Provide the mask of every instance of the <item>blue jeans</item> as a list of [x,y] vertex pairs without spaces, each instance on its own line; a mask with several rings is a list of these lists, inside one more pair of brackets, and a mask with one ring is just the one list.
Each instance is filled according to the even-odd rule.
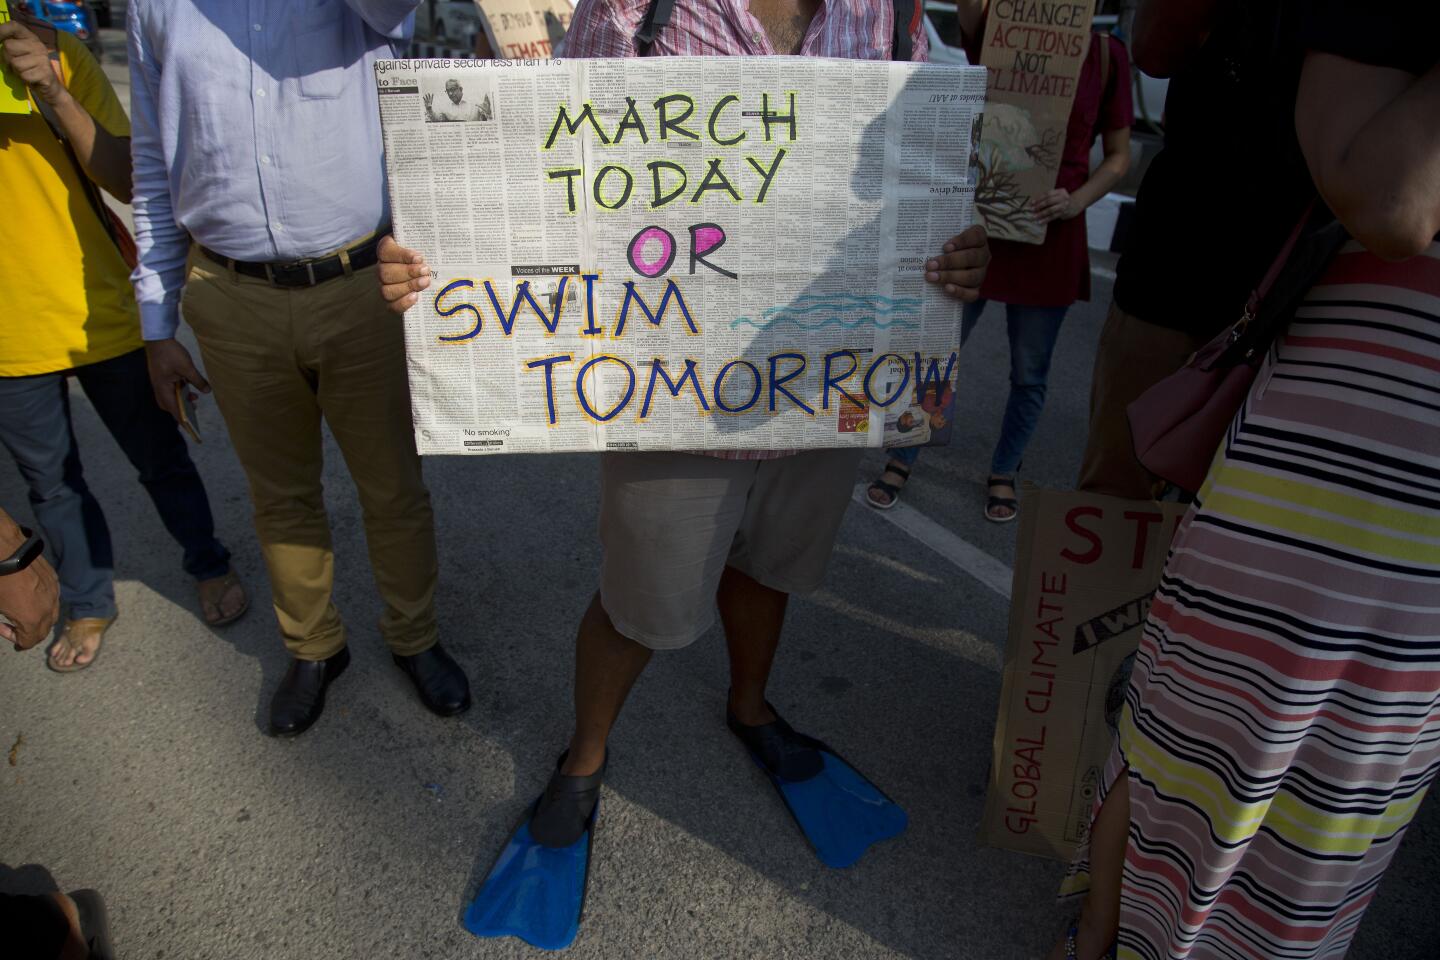
[[[1045,401],[1049,369],[1054,347],[1068,307],[1044,307],[1006,304],[1006,313],[1010,352],[1010,387],[999,438],[992,456],[990,471],[992,475],[1011,476],[1017,471],[1027,445],[1035,430]],[[968,339],[988,301],[980,300],[964,307],[962,317],[962,345]],[[917,460],[922,448],[917,446],[890,450],[890,458],[909,466]]]
[[205,489],[175,422],[154,403],[143,349],[105,361],[55,373],[21,377],[0,377],[0,441],[15,459],[28,486],[30,503],[53,557],[69,618],[110,617],[116,613],[113,584],[114,554],[104,514],[85,481],[72,424],[66,375],[74,375],[101,419],[137,471],[167,530],[183,549],[183,569],[198,580],[221,576],[229,570],[229,552],[214,537],[214,524]]

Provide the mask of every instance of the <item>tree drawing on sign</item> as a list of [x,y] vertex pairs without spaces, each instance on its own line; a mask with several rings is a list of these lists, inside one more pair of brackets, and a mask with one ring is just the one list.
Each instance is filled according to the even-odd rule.
[[1037,130],[1029,111],[1012,104],[991,102],[984,113],[981,135],[975,138],[976,208],[993,234],[1023,234],[1039,227],[1030,207],[1030,197],[1021,184],[1019,173],[1039,168],[1054,169],[1058,165],[1060,132],[1052,129],[1042,132]]

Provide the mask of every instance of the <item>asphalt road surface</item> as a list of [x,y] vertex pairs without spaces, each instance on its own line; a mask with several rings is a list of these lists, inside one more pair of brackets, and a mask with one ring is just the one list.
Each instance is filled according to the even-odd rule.
[[[438,602],[443,641],[471,675],[476,705],[464,716],[442,721],[426,713],[391,662],[374,625],[380,609],[367,564],[358,504],[336,448],[327,442],[326,496],[337,552],[336,600],[347,619],[354,660],[317,727],[291,743],[262,735],[267,702],[287,663],[272,614],[242,475],[212,401],[201,401],[205,444],[193,449],[236,566],[253,589],[254,609],[236,626],[213,632],[200,619],[177,552],[124,459],[78,389],[71,396],[87,476],[109,519],[117,549],[120,616],[94,669],[62,677],[44,669],[42,652],[0,655],[0,890],[94,887],[106,893],[122,958],[513,958],[539,955],[516,941],[476,941],[459,926],[462,912],[525,806],[539,791],[566,736],[574,628],[596,582],[596,460],[588,455],[427,460],[443,560]],[[963,355],[960,434],[951,448],[927,452],[893,514],[851,506],[823,591],[793,603],[771,697],[796,725],[833,743],[910,812],[911,828],[846,871],[824,869],[722,723],[726,672],[722,637],[714,629],[688,650],[655,657],[615,731],[585,918],[573,958],[1030,958],[1044,953],[1072,908],[1053,902],[1062,865],[980,846],[975,837],[985,789],[1007,612],[1003,570],[1012,562],[1014,529],[982,520],[983,484],[1006,390],[1007,352],[1000,309],[992,307]],[[1432,800],[1422,811],[1363,926],[1353,957],[1400,960],[1440,957],[1440,817]],[[1110,287],[1100,267],[1094,302],[1073,308],[1059,340],[1046,413],[1025,461],[1024,477],[1042,485],[1071,485],[1083,442],[1090,364]],[[0,507],[28,517],[24,486],[0,453]],[[871,478],[881,459],[871,455],[857,481]]]

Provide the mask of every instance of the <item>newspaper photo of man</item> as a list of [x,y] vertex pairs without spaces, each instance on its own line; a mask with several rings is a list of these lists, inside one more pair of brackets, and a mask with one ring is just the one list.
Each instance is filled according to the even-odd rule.
[[[437,99],[435,90],[423,92],[423,100],[427,122],[482,122],[493,120],[492,100],[488,91],[477,101],[466,98],[463,84],[455,76],[444,80],[444,97]],[[481,81],[472,80],[472,88]]]

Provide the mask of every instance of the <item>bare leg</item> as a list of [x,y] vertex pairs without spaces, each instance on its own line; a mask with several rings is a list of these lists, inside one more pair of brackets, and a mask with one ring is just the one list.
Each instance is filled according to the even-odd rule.
[[653,651],[617,632],[596,594],[582,618],[577,637],[574,691],[575,727],[562,773],[573,776],[585,776],[595,773],[604,762],[608,736],[632,687],[650,660]]
[[717,599],[726,637],[731,666],[731,685],[728,707],[740,723],[751,726],[772,722],[776,716],[765,703],[765,692],[782,629],[789,595],[767,587],[737,569],[727,566],[721,578]]
[[[1092,826],[1090,845],[1091,886],[1082,905],[1076,940],[1077,960],[1095,960],[1106,953],[1118,934],[1121,888],[1129,825],[1128,771],[1123,771],[1106,797]],[[1049,960],[1065,960],[1064,937],[1049,953]]]

